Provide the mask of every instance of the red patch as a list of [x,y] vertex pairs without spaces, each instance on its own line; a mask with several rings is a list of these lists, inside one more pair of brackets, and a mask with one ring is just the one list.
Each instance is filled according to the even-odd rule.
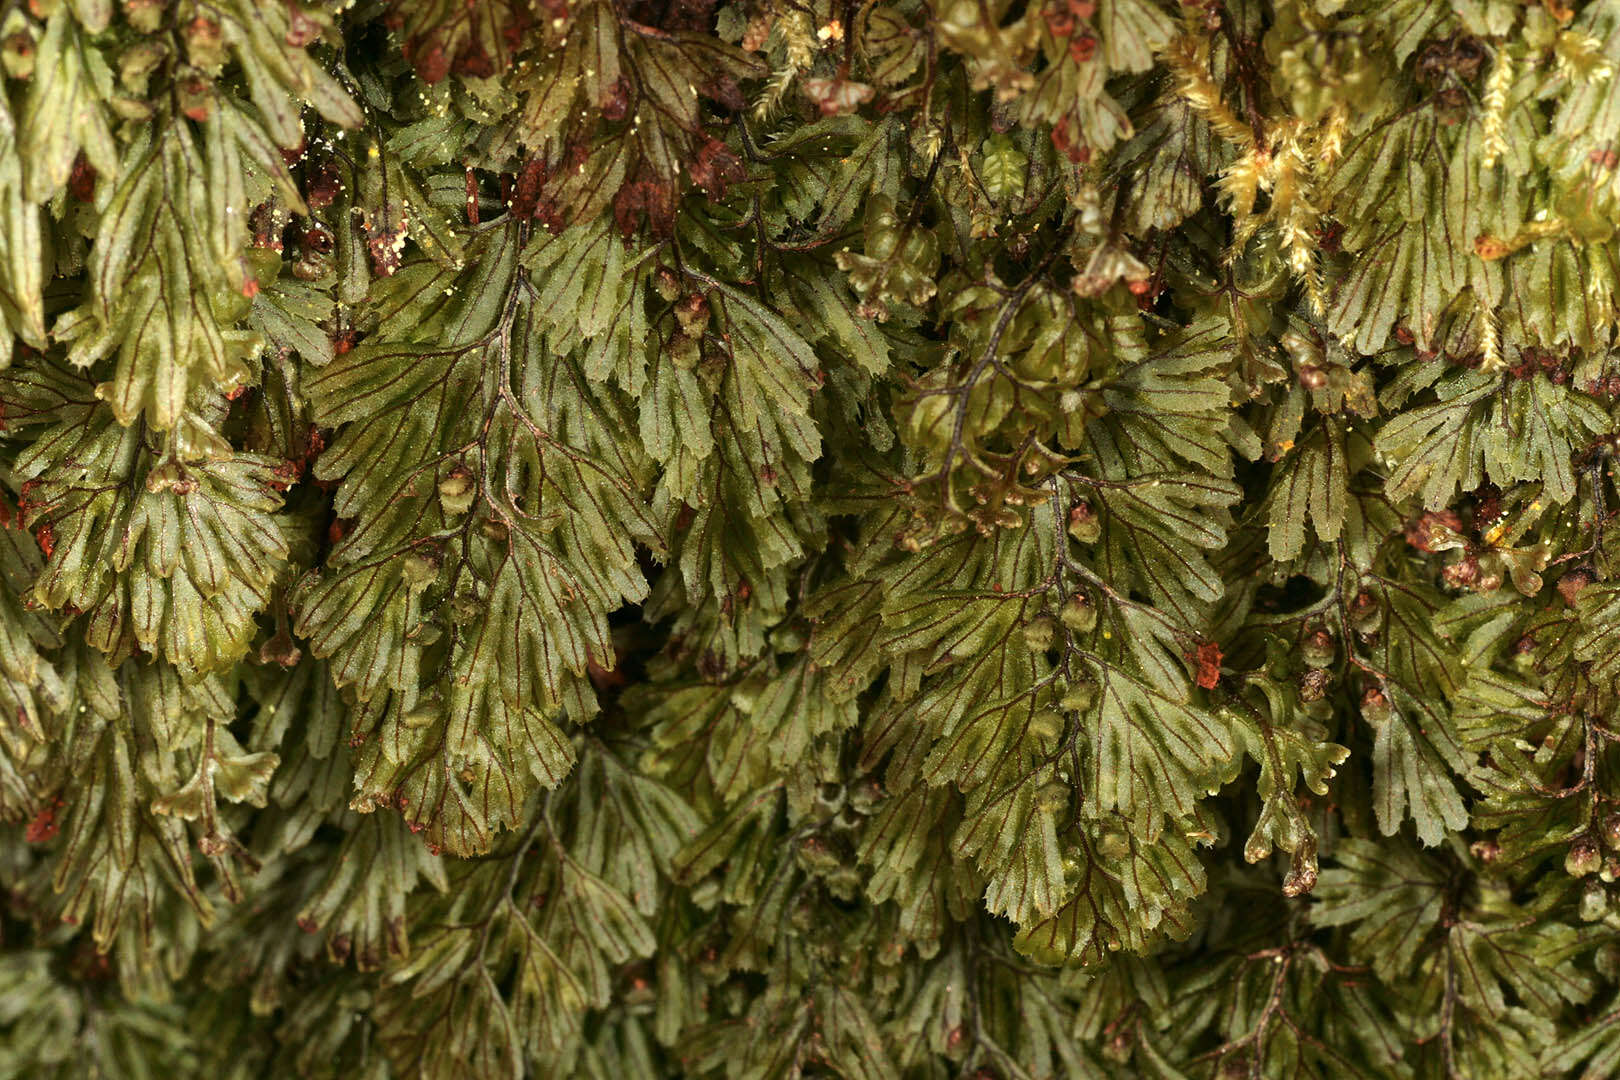
[[25,839],[27,843],[38,844],[45,843],[55,838],[59,831],[59,825],[55,817],[55,806],[42,809],[39,813],[30,823],[25,832]]
[[379,277],[390,277],[400,268],[402,251],[407,237],[408,223],[402,209],[398,220],[391,223],[380,221],[367,221],[363,223],[367,233],[367,245],[374,271]]
[[1196,682],[1199,687],[1212,690],[1218,683],[1220,678],[1220,669],[1223,658],[1222,650],[1216,642],[1205,642],[1199,646],[1196,656],[1197,670]]
[[672,234],[677,205],[677,197],[673,186],[647,175],[626,183],[615,194],[612,206],[614,221],[621,235],[627,240],[633,236],[644,216],[647,230],[654,239],[663,239]]
[[406,59],[412,62],[422,80],[430,85],[440,82],[448,75],[450,68],[450,60],[446,55],[442,45],[435,43],[426,50],[419,53],[409,49],[401,49]]
[[68,182],[69,193],[76,199],[82,202],[89,202],[93,199],[97,180],[97,171],[88,161],[82,152],[75,157]]
[[629,681],[628,677],[617,663],[610,669],[601,665],[594,656],[589,656],[587,664],[588,676],[598,692],[606,692],[611,689],[627,685]]
[[1065,39],[1071,36],[1075,29],[1076,21],[1073,13],[1065,9],[1048,9],[1043,13],[1048,29],[1054,38]]
[[476,40],[467,45],[456,59],[455,68],[456,73],[485,79],[495,74],[496,68],[486,51]]
[[747,101],[736,82],[731,76],[722,73],[713,77],[698,89],[706,97],[736,112],[741,111],[747,107]]
[[294,48],[302,48],[319,38],[321,27],[304,12],[289,6],[289,23],[284,39],[287,45]]
[[1051,131],[1050,138],[1055,149],[1064,155],[1072,164],[1084,164],[1090,161],[1091,149],[1082,139],[1076,138],[1070,128],[1071,120],[1066,113]]
[[620,76],[612,86],[607,89],[598,105],[605,120],[616,123],[625,119],[629,114],[633,86],[626,77]]
[[548,167],[542,158],[534,157],[526,161],[520,169],[511,191],[507,196],[511,213],[520,220],[535,217],[543,189],[548,179]]
[[706,191],[716,198],[724,197],[728,185],[744,180],[746,176],[741,160],[722,142],[710,137],[699,150],[689,167],[693,180]]
[[331,205],[343,189],[341,176],[336,166],[330,162],[322,162],[309,173],[306,183],[305,195],[308,206],[313,209],[320,209]]
[[285,460],[273,470],[273,479],[269,482],[269,486],[277,491],[284,492],[300,479],[304,470],[304,462],[297,460]]
[[38,528],[35,535],[39,546],[47,559],[52,556],[55,544],[54,535],[51,525],[45,524]]

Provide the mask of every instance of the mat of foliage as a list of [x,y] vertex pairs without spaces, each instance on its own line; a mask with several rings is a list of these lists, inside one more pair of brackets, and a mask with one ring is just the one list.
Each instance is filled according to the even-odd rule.
[[160,0],[12,0],[0,4],[0,1067],[3,1077],[800,1078],[1608,1077],[1620,1070],[1620,497],[1613,478],[1620,385],[1620,0]]

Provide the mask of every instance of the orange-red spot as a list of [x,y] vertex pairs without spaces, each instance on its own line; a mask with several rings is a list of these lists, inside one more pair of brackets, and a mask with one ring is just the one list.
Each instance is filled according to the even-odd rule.
[[36,844],[46,843],[55,838],[59,831],[59,824],[56,820],[56,807],[44,807],[26,828],[25,835],[26,842]]

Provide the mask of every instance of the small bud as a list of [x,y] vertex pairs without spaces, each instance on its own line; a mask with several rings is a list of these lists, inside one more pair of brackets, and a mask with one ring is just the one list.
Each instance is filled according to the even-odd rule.
[[1566,604],[1573,607],[1580,593],[1595,580],[1595,576],[1589,569],[1582,567],[1573,570],[1563,575],[1558,582],[1556,588]]
[[1613,850],[1620,851],[1620,811],[1611,811],[1604,818],[1601,825],[1601,835],[1606,846]]
[[1060,864],[1062,871],[1064,883],[1071,887],[1078,884],[1084,875],[1085,865],[1072,855],[1064,855],[1061,859]]
[[1068,784],[1055,780],[1045,784],[1036,792],[1035,799],[1038,808],[1053,815],[1062,815],[1068,811],[1072,792]]
[[1044,753],[1055,747],[1065,729],[1065,719],[1061,713],[1048,709],[1037,713],[1032,717],[1026,729],[1026,733]]
[[451,619],[458,625],[466,625],[477,621],[487,615],[487,607],[477,596],[467,593],[460,593],[451,598]]
[[32,76],[35,66],[37,47],[33,34],[26,30],[19,30],[0,40],[0,70],[13,79],[26,80]]
[[224,64],[226,55],[221,27],[218,22],[205,16],[198,16],[186,24],[183,32],[189,62],[197,68],[217,72]]
[[1064,625],[1072,632],[1081,634],[1088,633],[1095,628],[1098,616],[1096,609],[1085,595],[1077,594],[1065,603],[1060,612],[1060,618]]
[[1038,653],[1047,651],[1051,646],[1055,637],[1056,625],[1051,617],[1043,614],[1023,626],[1024,640],[1031,651]]
[[259,662],[266,665],[275,664],[285,668],[295,667],[301,657],[301,651],[294,642],[288,630],[284,628],[261,645],[258,655]]
[[1311,668],[1301,674],[1299,682],[1299,695],[1302,702],[1308,703],[1318,701],[1324,698],[1331,683],[1331,677],[1326,670],[1319,668]]
[[149,34],[157,32],[162,26],[166,5],[165,0],[124,0],[123,4],[126,18],[130,26],[138,33]]
[[858,781],[849,788],[849,805],[861,815],[870,815],[883,799],[884,793],[881,784],[869,776]]
[[1565,872],[1574,877],[1584,877],[1598,871],[1602,862],[1597,845],[1588,837],[1582,836],[1575,839],[1570,845],[1565,855],[1564,866]]
[[175,95],[180,103],[180,112],[201,124],[214,114],[214,80],[195,68],[181,68],[181,73],[175,81]]
[[696,369],[701,359],[701,348],[698,340],[679,331],[674,331],[667,344],[667,351],[675,366],[686,371],[691,371]]
[[135,94],[145,95],[150,76],[168,56],[169,51],[160,41],[139,41],[123,52],[119,62],[119,81],[124,88]]
[[1609,905],[1607,891],[1602,883],[1594,880],[1587,882],[1583,889],[1579,907],[1580,918],[1586,922],[1594,922],[1603,918],[1607,914]]
[[1307,666],[1313,669],[1325,668],[1332,664],[1337,652],[1336,642],[1333,634],[1325,628],[1319,628],[1306,635],[1301,645],[1301,656]]
[[665,302],[673,302],[680,296],[680,282],[674,272],[667,267],[659,266],[653,276],[653,283],[656,291]]
[[699,337],[709,321],[710,311],[707,299],[700,294],[695,293],[686,297],[675,305],[674,312],[683,333],[691,337]]
[[444,513],[450,516],[458,516],[467,512],[474,500],[474,478],[471,472],[462,465],[455,465],[439,483],[438,487],[440,504]]
[[825,873],[837,868],[841,862],[838,852],[819,835],[812,833],[801,840],[798,847],[798,854],[801,862],[807,870]]
[[1357,593],[1350,606],[1350,620],[1357,633],[1365,635],[1377,632],[1382,622],[1382,607],[1374,593],[1364,589]]
[[408,587],[419,588],[433,581],[437,576],[440,564],[439,560],[430,554],[420,550],[413,550],[403,559],[401,573]]
[[1321,368],[1314,365],[1305,365],[1300,368],[1298,374],[1298,381],[1300,386],[1307,391],[1314,391],[1323,388],[1327,383],[1327,375]]
[[1124,830],[1116,825],[1108,824],[1097,838],[1097,852],[1106,859],[1113,861],[1123,860],[1131,854],[1131,842]]
[[1394,711],[1386,695],[1377,686],[1367,689],[1361,700],[1361,713],[1363,720],[1376,730],[1381,729],[1393,718]]
[[1078,714],[1086,712],[1095,700],[1096,686],[1088,680],[1076,680],[1070,687],[1059,702],[1061,709],[1069,713]]
[[1068,531],[1073,538],[1082,544],[1093,544],[1100,538],[1101,524],[1096,512],[1089,502],[1081,501],[1072,508],[1068,517]]
[[419,730],[430,726],[438,719],[440,712],[437,699],[429,698],[417,705],[401,717],[401,723],[406,729]]

